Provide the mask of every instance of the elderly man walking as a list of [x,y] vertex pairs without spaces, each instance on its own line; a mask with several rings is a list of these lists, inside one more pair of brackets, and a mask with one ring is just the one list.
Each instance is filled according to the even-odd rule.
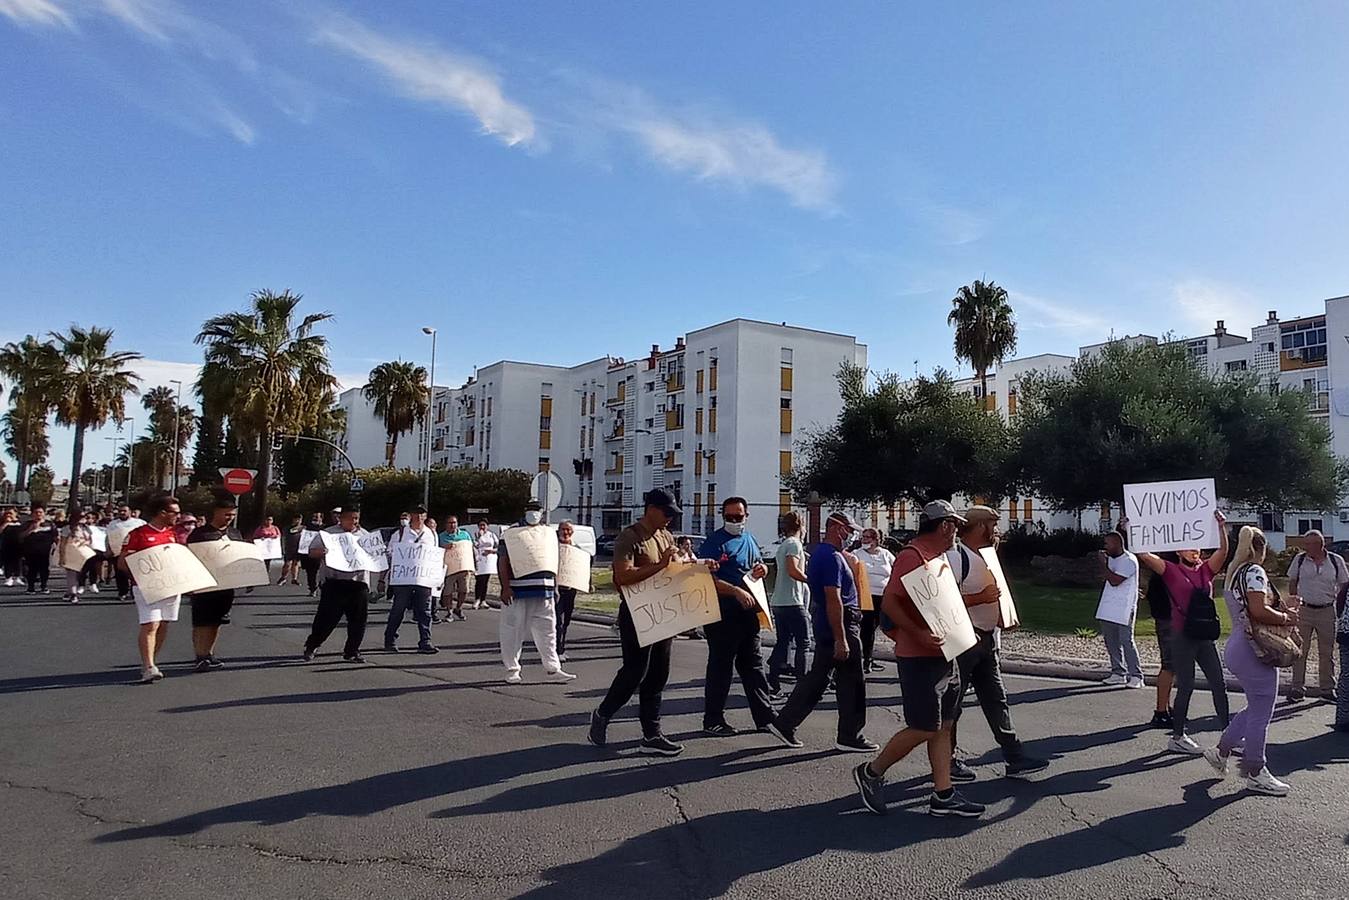
[[1302,597],[1300,628],[1304,652],[1294,664],[1289,699],[1295,701],[1304,699],[1307,659],[1311,651],[1311,640],[1314,635],[1318,645],[1319,683],[1320,689],[1317,695],[1328,700],[1335,700],[1336,600],[1341,590],[1349,581],[1349,570],[1342,556],[1327,550],[1324,536],[1318,530],[1311,530],[1302,536],[1303,551],[1295,556],[1288,569],[1289,594]]

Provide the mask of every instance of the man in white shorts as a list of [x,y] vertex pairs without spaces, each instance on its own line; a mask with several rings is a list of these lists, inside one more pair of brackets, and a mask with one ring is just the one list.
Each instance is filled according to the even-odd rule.
[[177,499],[167,494],[152,497],[146,508],[147,523],[131,531],[122,546],[118,567],[130,575],[132,582],[132,594],[137,611],[140,628],[138,642],[143,668],[139,683],[148,684],[163,679],[163,674],[155,664],[155,656],[167,637],[167,624],[178,620],[181,595],[176,595],[151,603],[146,603],[139,586],[135,585],[134,571],[127,566],[126,558],[132,554],[157,546],[176,543],[174,526],[180,513],[180,507]]

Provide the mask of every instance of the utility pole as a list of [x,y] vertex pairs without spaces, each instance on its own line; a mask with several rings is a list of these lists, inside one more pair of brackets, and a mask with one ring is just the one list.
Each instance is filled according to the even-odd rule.
[[172,437],[173,447],[172,493],[176,495],[178,489],[180,448],[180,423],[182,380],[170,380],[170,384],[176,384],[178,389],[175,401],[174,432]]
[[427,326],[422,329],[423,333],[431,336],[431,351],[430,380],[428,394],[428,401],[424,433],[425,456],[424,461],[424,487],[423,506],[429,510],[429,482],[430,478],[433,417],[434,404],[436,343],[437,331],[434,327]]

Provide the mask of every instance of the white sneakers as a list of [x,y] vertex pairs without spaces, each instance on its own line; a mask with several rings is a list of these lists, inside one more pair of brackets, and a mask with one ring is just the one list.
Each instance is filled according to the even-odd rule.
[[519,684],[523,681],[521,673],[518,670],[513,672],[508,672],[504,680],[506,684]]
[[1229,757],[1222,755],[1216,746],[1203,751],[1204,757],[1219,776],[1226,777],[1228,769]]
[[15,579],[11,577],[6,579],[5,584],[6,587],[13,587],[15,584]]
[[1113,674],[1103,680],[1102,684],[1108,686],[1122,686],[1126,684],[1128,679],[1123,675]]
[[1166,748],[1169,752],[1192,756],[1199,756],[1203,755],[1203,750],[1190,736],[1182,734],[1178,737],[1173,735],[1168,741]]
[[551,672],[547,672],[544,677],[545,682],[552,683],[565,683],[576,679],[576,675],[559,669]]
[[1290,790],[1290,785],[1273,776],[1265,766],[1254,776],[1242,776],[1241,780],[1247,789],[1255,792],[1272,796],[1286,796]]
[[1139,677],[1129,677],[1126,683],[1126,687],[1130,689],[1140,689],[1145,687],[1145,682],[1143,678]]
[[90,584],[88,587],[88,591],[93,594],[99,594],[99,588],[97,584]]

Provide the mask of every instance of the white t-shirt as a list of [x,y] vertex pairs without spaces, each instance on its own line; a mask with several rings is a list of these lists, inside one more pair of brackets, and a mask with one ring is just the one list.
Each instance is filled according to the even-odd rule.
[[883,547],[878,545],[875,553],[868,552],[864,547],[860,547],[853,551],[854,556],[862,563],[866,573],[871,592],[875,596],[880,596],[884,591],[889,581],[895,557],[890,551]]
[[[962,595],[978,594],[995,581],[990,570],[981,553],[959,545],[948,551],[948,562],[959,584]],[[997,629],[1000,621],[1000,605],[996,602],[967,606],[971,622],[975,628],[985,632]],[[962,580],[961,575],[968,565],[968,572]]]
[[1118,585],[1113,585],[1108,582],[1104,584],[1096,615],[1098,620],[1124,625],[1131,625],[1134,621],[1139,593],[1139,569],[1137,557],[1129,551],[1125,551],[1116,557],[1107,557],[1107,567],[1112,572],[1126,579]]
[[421,544],[431,547],[438,547],[438,538],[435,532],[428,527],[424,527],[420,532],[414,530],[409,526],[401,526],[391,534],[388,543],[406,543]]

